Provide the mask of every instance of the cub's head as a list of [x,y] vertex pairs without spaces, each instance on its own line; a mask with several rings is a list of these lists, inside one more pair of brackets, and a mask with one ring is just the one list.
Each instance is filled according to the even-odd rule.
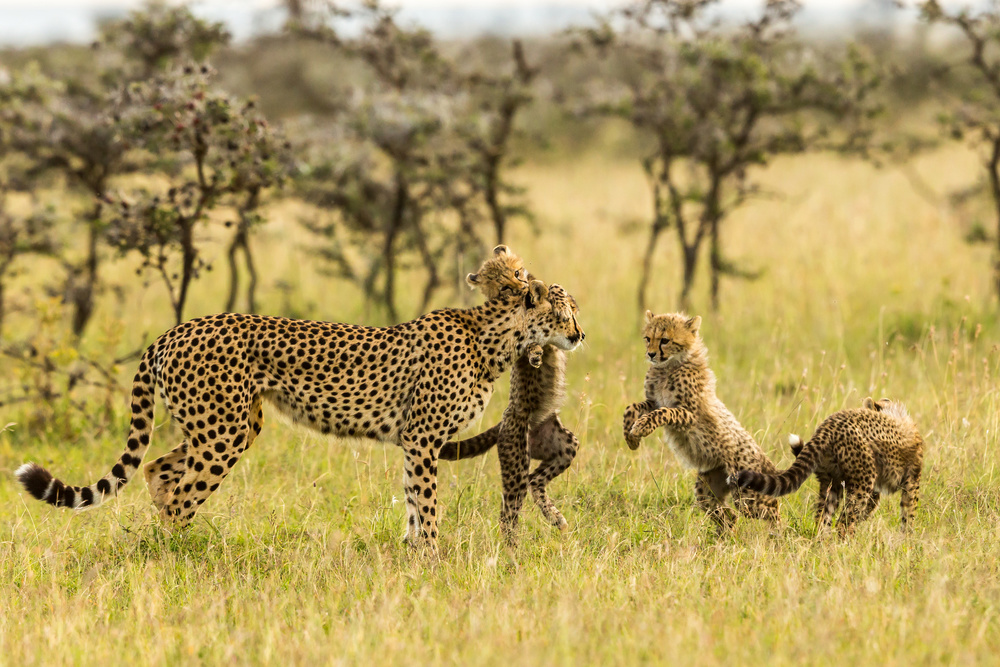
[[881,412],[887,411],[891,405],[891,401],[887,398],[883,398],[876,401],[870,397],[866,397],[863,401],[863,408],[870,410]]
[[528,288],[528,273],[521,258],[504,245],[499,245],[493,249],[493,255],[484,262],[476,273],[467,274],[466,281],[472,289],[479,289],[486,299],[492,299],[503,293],[520,293]]
[[538,343],[544,345],[553,345],[561,349],[569,351],[574,349],[585,339],[585,334],[578,324],[577,318],[578,310],[575,300],[560,285],[554,284],[548,287],[541,281],[532,279],[524,296],[525,313],[528,319],[530,335]]
[[684,313],[674,313],[655,315],[647,309],[643,334],[646,347],[646,360],[653,365],[663,364],[702,345],[698,332],[701,322],[701,317],[688,318]]

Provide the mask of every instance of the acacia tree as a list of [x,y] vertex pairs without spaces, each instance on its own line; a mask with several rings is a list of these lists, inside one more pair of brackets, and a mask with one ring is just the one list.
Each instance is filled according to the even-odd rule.
[[621,85],[601,90],[588,101],[590,112],[624,118],[647,138],[650,150],[641,160],[652,194],[653,212],[638,292],[639,305],[645,308],[647,287],[661,234],[673,230],[681,258],[680,307],[688,307],[703,246],[708,245],[711,306],[718,309],[721,276],[753,277],[725,255],[722,243],[723,221],[757,191],[747,178],[754,167],[764,167],[773,156],[815,146],[824,135],[818,123],[810,123],[804,112],[824,109],[842,115],[866,98],[876,82],[875,74],[856,50],[829,76],[818,70],[806,49],[794,40],[790,22],[801,6],[796,0],[766,0],[758,18],[738,26],[724,26],[709,13],[718,0],[642,0],[605,16],[596,28],[581,31],[592,54],[608,58],[613,71],[608,79]]
[[100,287],[105,207],[111,182],[117,176],[136,170],[140,165],[133,159],[135,142],[121,133],[117,91],[133,81],[145,79],[177,59],[202,59],[215,48],[228,42],[229,36],[220,23],[207,22],[193,16],[186,7],[171,7],[161,2],[153,2],[120,21],[107,23],[96,46],[93,66],[78,74],[49,77],[36,64],[14,73],[9,83],[0,89],[0,118],[7,130],[9,149],[29,159],[21,177],[32,180],[48,172],[62,175],[70,187],[85,194],[90,202],[75,222],[85,229],[87,239],[84,259],[62,258],[67,277],[62,293],[72,308],[72,332],[79,338],[91,319]]
[[958,30],[970,48],[963,62],[980,84],[964,89],[950,111],[941,114],[940,121],[948,133],[955,138],[965,138],[982,153],[982,159],[995,211],[997,230],[995,236],[983,239],[994,244],[993,279],[995,295],[1000,299],[1000,51],[1000,5],[995,0],[977,11],[969,8],[947,11],[935,0],[927,0],[918,4],[923,19],[930,23],[950,26]]
[[517,116],[534,100],[532,85],[540,69],[528,64],[521,41],[515,39],[512,43],[511,68],[507,71],[496,72],[484,65],[464,75],[464,81],[474,100],[463,128],[466,140],[473,153],[471,178],[475,179],[473,190],[482,193],[493,225],[497,244],[504,244],[509,217],[521,217],[532,221],[533,217],[523,200],[524,189],[509,182],[504,178],[505,171],[517,163],[511,156],[511,141],[514,135]]
[[[322,141],[314,141],[307,178],[300,179],[300,194],[309,201],[336,214],[332,217],[310,222],[308,226],[327,240],[316,252],[330,261],[337,275],[358,282],[368,300],[383,305],[390,320],[398,321],[397,277],[402,264],[411,263],[421,267],[424,275],[422,311],[441,282],[438,266],[441,251],[435,249],[428,223],[440,202],[438,185],[446,180],[454,148],[445,131],[452,113],[454,75],[426,30],[400,28],[392,11],[370,2],[353,13],[328,4],[312,12],[308,26],[300,28],[300,34],[322,41],[341,55],[346,55],[365,66],[367,82],[348,91],[334,116],[332,129]],[[360,21],[362,28],[356,37],[345,37],[337,31],[338,21],[345,19]]]
[[[122,130],[133,144],[158,157],[154,164],[169,178],[169,184],[158,189],[143,188],[107,201],[115,205],[107,216],[109,241],[122,252],[137,251],[143,258],[142,270],[151,270],[159,276],[167,290],[177,323],[182,322],[191,284],[203,270],[211,270],[200,250],[198,232],[209,220],[209,213],[223,205],[238,211],[236,249],[244,251],[251,269],[249,302],[253,307],[254,263],[245,236],[256,219],[262,190],[279,185],[289,167],[288,144],[265,120],[252,101],[235,100],[209,86],[212,71],[207,65],[189,66],[134,84],[122,91],[119,101]],[[235,282],[230,289],[230,300],[236,289]]]

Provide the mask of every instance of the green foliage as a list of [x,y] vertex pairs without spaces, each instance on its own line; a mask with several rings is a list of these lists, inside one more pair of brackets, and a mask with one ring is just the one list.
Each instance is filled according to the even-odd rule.
[[[367,74],[345,94],[336,109],[310,137],[309,168],[301,174],[299,192],[302,198],[334,214],[305,222],[324,241],[315,251],[330,262],[332,274],[357,282],[369,302],[385,307],[389,320],[398,321],[397,274],[402,266],[418,265],[424,275],[418,311],[423,313],[442,284],[440,265],[476,263],[484,246],[482,227],[491,222],[498,242],[503,242],[509,217],[531,217],[520,198],[522,191],[506,181],[503,173],[513,162],[509,156],[516,115],[533,100],[529,87],[536,71],[526,64],[522,47],[514,44],[512,72],[464,67],[445,57],[427,30],[399,26],[393,12],[372,1],[351,14],[340,9],[297,27],[297,34],[324,42],[337,54],[359,63]],[[348,20],[361,31],[355,37],[336,32],[340,22]]]
[[212,52],[229,43],[231,37],[222,23],[205,21],[194,16],[187,7],[170,5],[162,0],[149,0],[142,9],[132,12],[124,19],[107,24],[102,30],[101,45],[120,53],[123,59],[122,71],[116,72],[119,76],[123,74],[135,78],[146,78],[166,69],[180,61],[192,60],[199,63],[205,60]]
[[248,229],[254,219],[261,191],[279,185],[290,167],[289,145],[258,112],[254,102],[233,99],[210,87],[211,68],[204,65],[185,67],[126,87],[119,96],[120,130],[132,145],[154,157],[153,163],[164,167],[170,183],[157,190],[143,189],[109,202],[116,204],[107,221],[109,242],[123,252],[136,251],[143,257],[142,268],[157,272],[167,289],[177,323],[181,323],[190,285],[204,269],[210,269],[199,251],[196,233],[209,219],[211,211],[226,205],[246,211],[242,219]]
[[[811,51],[796,40],[790,24],[800,5],[793,0],[771,0],[765,3],[758,19],[737,27],[723,27],[708,14],[714,0],[642,0],[604,17],[597,27],[579,32],[592,58],[613,58],[615,73],[602,79],[585,103],[592,113],[623,118],[648,139],[649,148],[643,162],[652,193],[654,213],[639,291],[639,307],[645,307],[647,285],[659,236],[669,228],[675,230],[683,261],[680,307],[689,307],[690,293],[704,240],[709,242],[712,305],[717,308],[720,274],[735,275],[721,248],[721,224],[726,215],[756,193],[747,176],[752,168],[766,166],[773,156],[829,145],[823,127],[804,112],[824,112],[869,122],[879,111],[869,100],[880,79],[860,49],[854,46],[834,65],[821,69]],[[844,142],[865,145],[867,123],[859,122]]]
[[[926,0],[918,4],[923,19],[930,23],[947,25],[957,29],[970,49],[963,63],[978,80],[979,85],[969,86],[961,91],[949,110],[940,114],[939,121],[945,133],[955,140],[966,140],[983,151],[983,163],[995,209],[994,215],[998,233],[994,235],[993,274],[995,295],[1000,299],[1000,56],[997,51],[1000,46],[1000,8],[994,2],[979,10],[967,8],[947,12],[936,0]],[[987,239],[984,229],[979,234],[973,229],[969,240],[980,241]]]

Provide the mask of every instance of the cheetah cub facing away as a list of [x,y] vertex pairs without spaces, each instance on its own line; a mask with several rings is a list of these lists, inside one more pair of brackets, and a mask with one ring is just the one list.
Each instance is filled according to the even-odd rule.
[[630,449],[637,449],[641,439],[660,427],[664,428],[667,442],[682,464],[697,471],[696,503],[709,514],[720,531],[731,526],[735,518],[733,510],[723,504],[732,492],[734,506],[745,516],[778,522],[777,500],[753,491],[729,487],[726,478],[744,469],[773,473],[776,469],[755,441],[716,395],[716,379],[709,367],[707,349],[699,335],[700,317],[689,318],[681,313],[654,315],[646,310],[644,334],[647,361],[652,364],[645,377],[645,401],[631,405],[624,413],[624,435]]
[[796,491],[814,471],[820,484],[816,508],[817,530],[822,531],[829,527],[843,494],[846,500],[837,525],[840,535],[850,531],[856,523],[865,519],[879,503],[881,494],[901,491],[902,528],[906,531],[918,502],[924,443],[914,422],[902,404],[884,399],[876,402],[866,397],[862,408],[842,410],[830,416],[822,422],[809,442],[804,444],[796,434],[789,437],[790,445],[797,458],[790,468],[778,474],[764,474],[750,470],[741,471],[735,479],[737,486],[775,497]]

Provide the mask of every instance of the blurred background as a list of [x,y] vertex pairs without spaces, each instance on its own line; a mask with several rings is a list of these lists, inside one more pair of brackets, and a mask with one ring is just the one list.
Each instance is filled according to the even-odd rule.
[[[869,356],[874,338],[914,345],[968,317],[992,332],[1000,287],[1000,113],[1000,22],[997,5],[873,0],[644,0],[637,2],[466,2],[440,0],[346,3],[305,0],[241,2],[0,2],[0,351],[12,370],[0,406],[42,415],[58,406],[83,410],[96,399],[113,417],[122,378],[139,352],[170,325],[201,314],[233,310],[380,324],[400,322],[437,307],[478,303],[463,281],[496,244],[509,243],[539,276],[564,283],[594,320],[593,359],[614,360],[617,378],[635,375],[631,342],[643,310],[687,309],[716,316],[717,341],[736,368],[754,367],[758,342],[781,334],[791,370],[816,349],[839,348],[845,359]],[[783,367],[772,378],[777,393],[797,384]]]

